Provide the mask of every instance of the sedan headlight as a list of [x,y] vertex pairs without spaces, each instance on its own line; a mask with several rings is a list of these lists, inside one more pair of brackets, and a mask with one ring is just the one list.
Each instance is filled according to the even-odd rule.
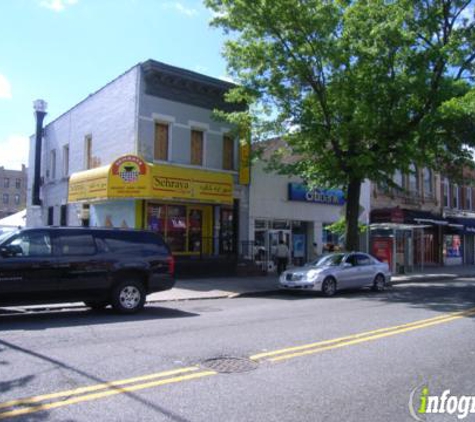
[[307,274],[307,278],[311,281],[316,281],[320,273],[319,271],[313,270],[309,270]]

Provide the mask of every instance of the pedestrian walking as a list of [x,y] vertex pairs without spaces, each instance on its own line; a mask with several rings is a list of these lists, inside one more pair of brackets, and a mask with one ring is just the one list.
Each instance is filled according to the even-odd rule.
[[282,274],[282,272],[286,270],[287,266],[288,259],[289,253],[289,249],[287,245],[285,244],[283,240],[282,239],[276,249],[277,265],[277,269],[278,275]]

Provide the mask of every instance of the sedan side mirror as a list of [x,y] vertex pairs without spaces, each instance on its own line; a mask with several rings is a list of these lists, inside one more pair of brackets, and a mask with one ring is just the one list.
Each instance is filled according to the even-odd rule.
[[0,249],[0,253],[2,257],[10,257],[23,254],[23,251],[20,245],[8,245],[6,246],[5,246]]
[[350,268],[354,266],[350,263],[346,262],[342,264],[342,267],[345,268]]

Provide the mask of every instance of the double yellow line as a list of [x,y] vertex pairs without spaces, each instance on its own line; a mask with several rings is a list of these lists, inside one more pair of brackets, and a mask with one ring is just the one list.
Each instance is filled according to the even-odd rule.
[[[99,384],[48,394],[42,395],[0,403],[0,419],[4,419],[37,412],[49,410],[82,402],[95,400],[120,394],[128,393],[149,388],[196,379],[217,374],[215,371],[208,370],[204,371],[197,367],[187,367],[138,377]],[[2,409],[10,409],[5,411]]]
[[463,311],[446,314],[440,316],[395,326],[384,328],[319,342],[293,347],[252,355],[249,359],[258,360],[267,360],[272,362],[276,362],[312,354],[320,353],[325,351],[354,345],[383,338],[448,322],[463,318],[469,316],[475,315],[475,308],[471,308]]
[[[217,375],[217,371],[209,370],[204,370],[198,366],[192,366],[136,377],[77,388],[64,391],[25,398],[0,403],[0,420],[37,412],[50,410],[70,405],[150,388]],[[463,311],[446,314],[440,316],[404,324],[360,333],[338,338],[261,353],[250,356],[250,360],[277,362],[303,356],[319,353],[326,351],[354,345],[416,330],[460,319],[469,316],[475,315],[475,307]]]

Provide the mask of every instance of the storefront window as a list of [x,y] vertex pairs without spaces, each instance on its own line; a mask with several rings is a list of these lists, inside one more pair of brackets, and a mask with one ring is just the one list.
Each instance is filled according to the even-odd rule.
[[165,206],[159,205],[150,205],[148,208],[148,225],[150,229],[159,233],[163,236],[165,236],[165,224],[164,224],[166,216],[165,211]]
[[[212,231],[213,227],[213,210],[211,205],[197,205],[149,204],[147,208],[147,218],[148,228],[161,234],[173,252],[179,254],[186,254],[193,255],[202,254],[209,255],[213,253],[214,247],[214,243]],[[231,231],[231,239],[234,232]]]
[[459,235],[444,235],[444,258],[462,258],[461,236]]
[[167,228],[166,239],[173,253],[174,252],[182,252],[186,251],[186,233],[187,229],[186,220],[186,206],[167,206]]
[[234,252],[234,245],[233,241],[234,235],[234,230],[233,209],[221,209],[221,217],[220,228],[221,226],[220,235],[220,253],[230,253]]
[[202,225],[203,221],[202,210],[198,209],[194,209],[190,208],[189,211],[189,229],[188,233],[189,243],[189,252],[201,252],[202,236]]

